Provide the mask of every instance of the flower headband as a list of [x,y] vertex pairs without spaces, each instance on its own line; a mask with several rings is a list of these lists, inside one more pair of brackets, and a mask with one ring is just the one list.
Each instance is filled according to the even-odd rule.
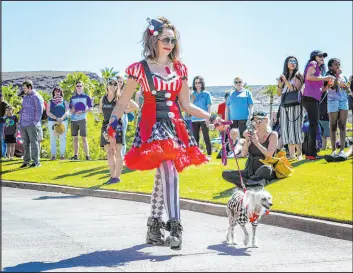
[[151,36],[157,36],[159,34],[159,30],[161,30],[164,24],[163,22],[157,19],[153,19],[147,18],[146,19],[149,24],[149,31]]

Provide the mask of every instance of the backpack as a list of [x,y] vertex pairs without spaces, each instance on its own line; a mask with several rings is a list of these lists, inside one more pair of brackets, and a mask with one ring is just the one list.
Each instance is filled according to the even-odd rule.
[[274,156],[273,157],[264,159],[265,160],[260,159],[259,161],[266,165],[272,165],[274,169],[277,178],[279,178],[279,179],[288,177],[292,175],[294,170],[293,169],[292,165],[291,165],[286,157],[286,152],[281,150]]

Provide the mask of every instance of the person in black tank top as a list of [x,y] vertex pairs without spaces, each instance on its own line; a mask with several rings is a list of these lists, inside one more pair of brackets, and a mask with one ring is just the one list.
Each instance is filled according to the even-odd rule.
[[[241,173],[245,186],[257,185],[258,184],[265,185],[269,181],[276,178],[275,172],[271,166],[265,165],[258,160],[270,157],[275,153],[278,143],[278,134],[269,127],[269,119],[265,113],[261,111],[255,111],[252,116],[251,121],[254,128],[254,131],[251,135],[247,129],[244,133],[244,136],[246,140],[242,150],[242,155],[244,158],[247,154],[248,158],[245,170],[241,170]],[[241,182],[238,170],[226,170],[228,171],[223,171],[222,176],[225,180],[241,187]]]
[[[123,151],[122,153],[123,145],[124,133],[122,132],[117,136],[116,141],[116,150],[110,149],[110,144],[108,140],[107,128],[108,126],[110,117],[120,95],[120,90],[118,90],[118,80],[122,77],[118,76],[119,77],[113,77],[108,79],[107,93],[101,98],[99,107],[100,111],[103,115],[103,119],[101,131],[100,146],[106,150],[107,154],[108,163],[110,171],[110,177],[106,184],[111,184],[120,182],[120,177],[123,167]],[[126,113],[138,109],[138,105],[131,100],[129,104],[125,111]],[[121,127],[123,124],[122,119],[118,119],[118,123]]]

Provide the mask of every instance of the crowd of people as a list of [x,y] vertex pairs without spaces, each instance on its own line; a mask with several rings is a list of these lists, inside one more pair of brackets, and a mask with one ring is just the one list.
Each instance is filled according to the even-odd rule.
[[[206,87],[204,78],[200,76],[194,77],[191,88],[188,84],[188,69],[179,59],[179,33],[174,25],[165,18],[161,17],[157,19],[148,19],[148,24],[143,35],[143,50],[144,60],[132,64],[126,69],[127,79],[120,77],[112,77],[107,80],[106,93],[100,100],[99,110],[103,117],[101,129],[100,145],[107,153],[107,159],[110,171],[110,178],[106,183],[111,184],[120,182],[124,162],[129,169],[138,170],[156,170],[151,200],[151,212],[147,222],[146,243],[161,244],[168,243],[172,249],[180,249],[182,244],[182,233],[183,229],[180,218],[179,179],[179,172],[191,165],[200,165],[211,160],[212,148],[208,130],[214,127],[222,133],[228,128],[222,121],[230,121],[231,132],[230,137],[234,144],[234,150],[227,149],[235,156],[247,157],[246,169],[239,171],[224,171],[222,175],[225,180],[240,186],[242,180],[248,185],[260,181],[269,181],[276,178],[273,168],[263,164],[260,160],[271,157],[283,147],[288,147],[288,158],[292,160],[303,160],[303,152],[308,160],[318,160],[317,133],[325,140],[329,135],[332,146],[332,154],[325,159],[330,162],[345,159],[352,154],[352,146],[348,153],[344,153],[347,117],[352,89],[352,75],[349,80],[342,76],[339,59],[333,58],[328,61],[328,71],[326,72],[325,63],[326,53],[316,50],[312,52],[302,74],[296,57],[290,56],[285,59],[283,71],[278,80],[277,93],[281,98],[277,128],[271,127],[269,115],[262,111],[254,111],[254,102],[252,92],[245,87],[244,80],[238,76],[234,78],[234,90],[225,95],[225,101],[218,106],[218,118],[211,114],[212,98]],[[34,90],[32,82],[28,80],[23,83],[24,94],[19,119],[14,115],[12,107],[1,99],[0,110],[2,139],[7,145],[7,154],[9,159],[13,159],[15,136],[18,126],[23,139],[24,151],[23,163],[20,168],[40,166],[39,144],[42,137],[41,119],[43,111],[46,110],[50,135],[51,159],[56,160],[56,139],[59,138],[61,160],[65,159],[66,135],[70,120],[74,151],[71,160],[78,160],[79,142],[78,134],[80,133],[86,160],[91,160],[87,138],[87,113],[92,111],[92,99],[83,92],[83,82],[77,81],[75,85],[75,91],[69,102],[65,102],[62,90],[54,87],[50,101],[45,103],[39,93]],[[138,111],[136,133],[130,150],[126,151],[127,114],[133,111]],[[200,132],[202,132],[206,147],[207,157],[199,148]],[[336,137],[337,127],[340,132],[340,151],[336,153]],[[304,134],[305,117],[308,121],[308,133]],[[164,239],[163,228],[170,232],[169,238]],[[168,220],[165,224],[162,219],[165,209]],[[135,102],[132,98],[139,83],[140,88],[135,97]]]

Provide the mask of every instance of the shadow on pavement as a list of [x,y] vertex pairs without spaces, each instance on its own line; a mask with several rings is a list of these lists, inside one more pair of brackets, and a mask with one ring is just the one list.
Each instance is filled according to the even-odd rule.
[[39,262],[39,261],[23,263],[10,267],[4,267],[2,272],[38,272],[68,268],[81,267],[102,267],[123,266],[130,262],[136,261],[149,260],[152,262],[160,262],[168,260],[175,256],[182,256],[178,254],[172,255],[165,255],[159,256],[138,251],[148,247],[153,247],[153,245],[143,244],[120,250],[115,250],[97,251],[62,260],[55,262]]
[[250,253],[247,253],[248,249],[249,248],[239,248],[235,246],[231,245],[229,245],[225,242],[221,243],[223,244],[212,245],[208,246],[208,249],[217,251],[218,253],[219,251],[218,255],[222,255],[239,256],[251,256]]

